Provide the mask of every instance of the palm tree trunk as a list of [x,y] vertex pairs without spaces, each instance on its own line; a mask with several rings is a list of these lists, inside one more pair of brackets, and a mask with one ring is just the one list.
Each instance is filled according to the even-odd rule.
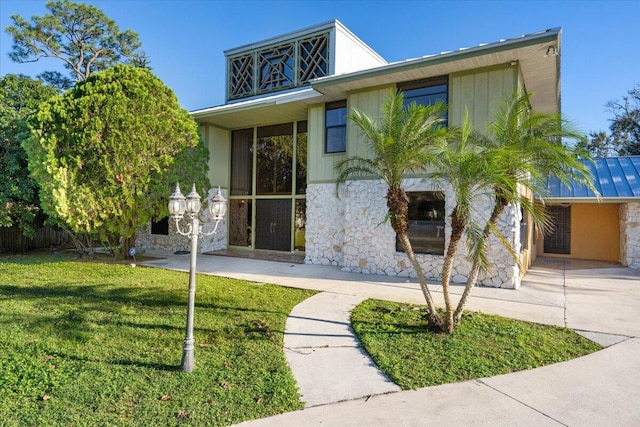
[[422,268],[417,261],[407,234],[409,227],[407,220],[408,216],[408,204],[409,200],[404,190],[398,187],[389,187],[387,193],[387,206],[389,210],[391,224],[415,272],[428,307],[427,322],[429,329],[436,331],[442,331],[443,320],[436,310],[434,302],[430,292],[428,289]]
[[[453,315],[454,328],[460,324],[463,310],[476,284],[480,269],[480,264],[478,260],[474,260],[472,266],[470,273],[469,273],[464,291]],[[490,234],[492,227],[490,225],[497,226],[498,219],[506,207],[506,202],[503,200],[496,200],[492,213],[483,231],[483,239],[486,241]]]
[[465,226],[465,222],[457,213],[457,205],[451,216],[452,220],[452,231],[444,260],[442,272],[442,287],[446,312],[444,328],[444,332],[448,333],[452,333],[455,326],[453,320],[453,312],[451,304],[449,286],[451,277],[451,273],[459,241],[461,239]]
[[417,277],[428,308],[427,321],[430,329],[440,331],[442,328],[444,323],[442,318],[437,312],[433,298],[427,286],[425,277],[422,268],[416,258],[408,237],[407,233],[399,233],[398,238],[404,251],[408,258],[415,272]]

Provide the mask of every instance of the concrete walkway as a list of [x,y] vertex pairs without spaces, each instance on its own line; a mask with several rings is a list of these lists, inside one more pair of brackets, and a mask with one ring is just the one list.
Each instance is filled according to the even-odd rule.
[[360,345],[350,326],[349,318],[351,310],[366,298],[323,292],[311,297],[296,306],[287,319],[284,338],[285,355],[298,384],[305,407],[309,407],[400,391],[400,387],[391,382],[377,367]]
[[[411,391],[394,392],[398,388],[385,378],[360,348],[350,329],[348,320],[350,309],[367,297],[412,303],[424,303],[417,283],[397,278],[346,273],[335,267],[292,264],[199,255],[197,269],[203,273],[316,290],[322,292],[296,306],[288,319],[285,334],[285,352],[306,404],[305,410],[243,423],[242,426],[336,425],[343,426],[379,425],[384,426],[417,426],[444,422],[448,425],[486,424],[491,425],[640,425],[640,276],[640,272],[622,268],[572,270],[542,267],[531,268],[519,291],[485,288],[476,288],[467,308],[519,319],[570,327],[609,348],[586,357],[525,372]],[[154,254],[167,258],[146,262],[145,265],[182,270],[188,270],[189,255]],[[439,285],[435,283],[429,285],[438,303],[443,303]],[[459,296],[462,287],[454,287],[453,292]]]

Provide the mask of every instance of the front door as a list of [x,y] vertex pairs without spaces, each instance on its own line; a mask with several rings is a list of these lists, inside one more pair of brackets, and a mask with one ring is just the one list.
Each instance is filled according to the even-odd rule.
[[552,223],[553,230],[549,234],[545,234],[544,241],[544,252],[551,254],[571,254],[571,249],[570,245],[571,237],[571,208],[562,206],[549,206],[546,208]]
[[291,247],[291,199],[258,199],[256,202],[256,226],[255,249],[263,249],[289,251]]

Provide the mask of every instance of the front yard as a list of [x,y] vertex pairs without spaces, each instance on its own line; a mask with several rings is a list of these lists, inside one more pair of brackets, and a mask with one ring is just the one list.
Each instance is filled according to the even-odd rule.
[[199,275],[195,317],[196,369],[191,375],[179,371],[186,317],[188,275],[184,273],[96,262],[77,261],[58,255],[0,257],[0,422],[4,426],[43,425],[223,425],[302,408],[296,387],[282,350],[283,331],[287,315],[296,304],[312,294],[307,291]]

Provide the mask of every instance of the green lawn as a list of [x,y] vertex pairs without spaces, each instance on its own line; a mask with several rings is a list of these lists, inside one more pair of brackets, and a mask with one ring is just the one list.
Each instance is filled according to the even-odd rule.
[[179,370],[186,317],[188,274],[105,263],[76,261],[57,255],[0,257],[0,426],[189,425],[224,425],[302,408],[295,384],[282,350],[283,331],[287,315],[296,304],[313,294],[307,291],[199,275],[195,314],[196,368],[190,375]]
[[543,325],[477,313],[466,313],[459,328],[451,335],[427,333],[423,309],[415,306],[367,299],[352,312],[352,325],[366,350],[382,370],[396,383],[404,389],[411,389],[486,377],[534,368],[579,357],[601,349],[601,347],[569,329]]

